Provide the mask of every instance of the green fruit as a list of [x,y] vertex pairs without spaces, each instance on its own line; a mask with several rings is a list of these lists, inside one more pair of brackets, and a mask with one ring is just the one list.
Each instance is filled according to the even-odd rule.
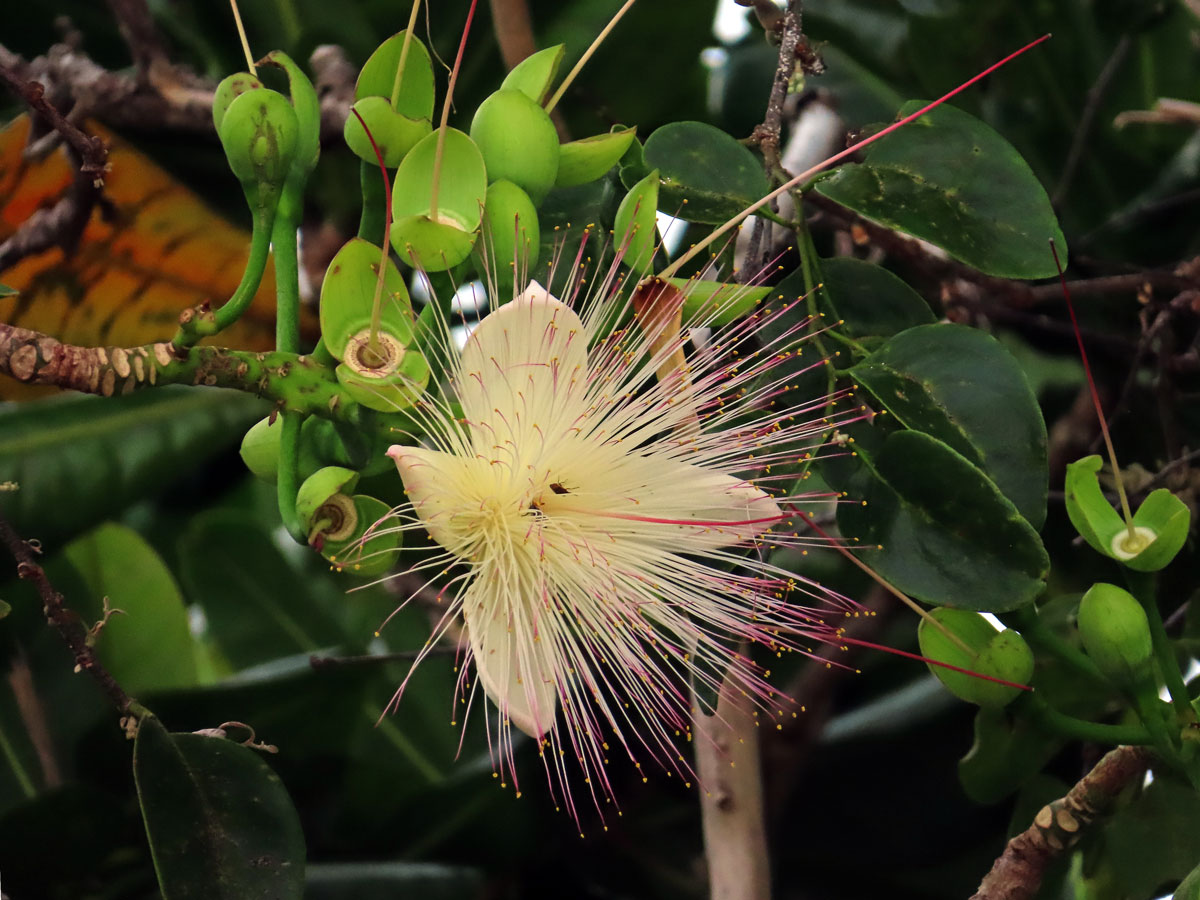
[[[1011,630],[999,631],[979,613],[949,608],[940,608],[932,611],[931,616],[962,641],[972,652],[967,652],[956,642],[926,620],[922,620],[918,628],[918,638],[922,654],[930,659],[1017,684],[1026,684],[1033,675],[1034,660],[1031,650],[1020,634]],[[999,708],[1008,704],[1021,693],[1020,689],[931,664],[930,669],[946,688],[962,700],[987,708]]]
[[1128,592],[1112,584],[1096,583],[1081,599],[1077,617],[1077,628],[1085,650],[1097,667],[1116,685],[1136,692],[1154,680],[1152,660],[1153,650],[1148,618],[1140,602]]
[[558,172],[560,149],[556,130],[549,117],[541,107],[522,91],[503,88],[485,99],[476,112],[469,133],[483,154],[489,181],[508,180],[525,190],[535,203],[540,203],[554,184]]
[[267,417],[256,423],[244,436],[240,449],[241,458],[247,467],[256,477],[273,482],[277,476],[282,428],[281,420],[277,417]]
[[299,133],[297,116],[290,102],[282,94],[266,89],[256,89],[240,94],[232,100],[224,114],[218,133],[232,171],[241,182],[252,206],[266,205],[279,194],[288,175],[297,149]]
[[263,89],[263,85],[255,76],[245,72],[239,72],[228,76],[220,82],[213,95],[213,118],[215,127],[219,129],[230,104],[240,95],[249,91]]

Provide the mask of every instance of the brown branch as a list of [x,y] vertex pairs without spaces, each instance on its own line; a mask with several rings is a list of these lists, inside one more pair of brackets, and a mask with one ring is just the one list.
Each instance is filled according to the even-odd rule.
[[1042,808],[1028,829],[1010,840],[1005,849],[970,900],[1025,900],[1036,896],[1048,865],[1077,842],[1086,829],[1109,811],[1122,791],[1142,777],[1152,761],[1152,754],[1147,748],[1123,746],[1111,751],[1062,798]]
[[759,749],[759,733],[752,702],[740,687],[726,679],[719,696],[715,715],[705,715],[697,702],[693,720],[693,727],[697,774],[699,781],[704,842],[712,900],[770,900],[770,869],[765,829],[764,802]]
[[38,211],[22,224],[18,230],[0,245],[0,270],[6,269],[24,257],[57,246],[69,253],[76,247],[96,204],[100,200],[107,166],[108,150],[103,140],[87,133],[65,117],[47,98],[43,84],[22,77],[14,67],[0,62],[0,81],[25,102],[35,117],[50,127],[67,145],[78,169],[72,185],[63,198],[51,208]]
[[170,68],[165,42],[155,23],[145,0],[107,0],[107,4],[117,21],[120,32],[130,50],[134,62],[140,74],[150,81]]
[[6,546],[17,564],[17,574],[20,579],[31,582],[40,596],[47,621],[60,636],[75,659],[76,671],[85,672],[94,679],[121,714],[139,718],[148,712],[136,700],[126,693],[109,672],[102,666],[89,642],[89,636],[78,615],[66,606],[63,596],[54,589],[36,558],[34,546],[20,537],[5,518],[0,514],[0,542]]

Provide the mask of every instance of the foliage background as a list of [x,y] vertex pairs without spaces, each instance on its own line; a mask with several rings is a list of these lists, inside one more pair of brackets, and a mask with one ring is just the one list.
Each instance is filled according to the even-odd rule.
[[[130,614],[113,620],[100,648],[113,672],[176,732],[244,721],[281,752],[266,758],[286,786],[304,825],[310,898],[699,897],[706,887],[697,798],[675,780],[613,768],[622,813],[585,817],[583,837],[548,798],[532,747],[523,747],[521,798],[494,783],[482,729],[470,728],[460,751],[450,722],[453,658],[427,661],[397,714],[375,723],[407,666],[311,668],[310,654],[416,650],[427,635],[428,615],[415,606],[374,642],[373,630],[394,606],[399,589],[378,585],[353,592],[316,557],[279,540],[273,492],[247,476],[235,452],[242,429],[264,413],[251,399],[179,390],[108,401],[69,397],[36,408],[8,409],[0,422],[0,479],[21,481],[24,490],[4,500],[26,536],[42,540],[52,580],[87,620],[98,618],[103,595]],[[1193,206],[1172,198],[1195,196],[1199,145],[1192,125],[1156,124],[1112,128],[1117,113],[1150,107],[1159,96],[1199,100],[1197,22],[1183,3],[1085,0],[809,0],[803,26],[829,69],[806,86],[830,97],[852,131],[891,118],[904,100],[935,96],[1041,32],[1054,32],[1053,42],[954,102],[989,122],[1016,146],[1054,197],[1079,278],[1173,266],[1198,252]],[[860,674],[822,680],[810,723],[764,738],[775,886],[779,897],[966,897],[1030,812],[1074,782],[1097,756],[1094,746],[1016,747],[1010,755],[1022,788],[987,805],[971,801],[959,780],[958,763],[971,747],[973,710],[947,695],[921,666],[880,654],[858,652]],[[128,745],[93,684],[71,674],[71,659],[45,627],[30,588],[13,583],[0,588],[14,612],[0,624],[0,654],[12,685],[32,677],[62,782],[51,787],[16,690],[0,689],[0,882],[13,899],[154,897],[154,877],[130,773]],[[762,117],[776,56],[756,28],[714,72],[702,65],[699,52],[712,45],[713,1],[640,3],[589,65],[564,110],[573,135],[634,123],[643,137],[665,122],[697,118],[744,137]],[[1094,558],[1075,544],[1061,504],[1062,465],[1087,450],[1095,425],[1074,409],[1082,378],[1062,309],[1048,302],[1028,309],[986,292],[961,303],[953,281],[909,259],[895,269],[925,296],[933,310],[996,332],[1022,362],[1051,427],[1051,505],[1044,536],[1059,593],[1083,590],[1096,575]],[[1107,336],[1092,347],[1102,385],[1113,402],[1121,460],[1155,471],[1196,444],[1193,371],[1131,366],[1148,306],[1134,289],[1081,301],[1085,329]],[[404,22],[392,1],[265,0],[243,6],[254,48],[280,47],[301,61],[320,43],[339,43],[356,63]],[[1200,807],[1166,798],[1175,836],[1118,837],[1139,889],[1121,895],[1076,878],[1074,896],[1148,896],[1184,874],[1200,855]],[[97,61],[117,69],[127,53],[104,6],[82,0],[63,0],[8,18],[3,42],[29,58],[58,39],[54,18],[67,15]],[[216,78],[239,67],[240,55],[223,4],[160,0],[152,4],[180,59]],[[149,132],[126,136],[234,220],[244,217],[242,198],[216,142]],[[357,164],[346,151],[327,147],[310,194],[309,219],[351,233],[358,214]],[[612,12],[609,0],[531,2],[539,46],[565,41],[570,62]],[[504,73],[484,17],[471,41],[456,106],[471,111]],[[451,58],[467,3],[436,3],[431,31],[439,54]],[[866,596],[866,585],[832,556],[809,561],[813,574],[853,596]],[[1171,612],[1194,591],[1191,548],[1164,577]],[[913,650],[915,625],[907,614],[887,615],[878,641]],[[1116,53],[1116,71],[1091,114],[1088,93]],[[1194,312],[1177,322],[1176,356],[1192,349]],[[1093,115],[1068,185],[1063,176],[1082,121]],[[394,497],[399,486],[382,480],[372,488]]]

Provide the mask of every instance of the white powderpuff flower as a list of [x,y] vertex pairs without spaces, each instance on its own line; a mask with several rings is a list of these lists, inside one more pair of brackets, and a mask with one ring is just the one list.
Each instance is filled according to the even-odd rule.
[[[548,774],[574,815],[567,766],[576,761],[597,804],[611,794],[605,767],[611,746],[621,747],[640,769],[642,754],[691,779],[673,736],[689,731],[693,704],[688,679],[718,688],[722,674],[774,716],[782,702],[742,645],[804,650],[805,639],[835,640],[837,625],[856,610],[852,602],[769,562],[767,549],[815,542],[801,535],[797,503],[829,499],[829,494],[788,496],[796,474],[771,476],[771,468],[809,458],[825,434],[863,414],[855,407],[831,413],[828,396],[787,405],[789,384],[777,363],[794,359],[810,322],[797,320],[796,302],[784,303],[715,329],[713,309],[679,327],[683,293],[660,282],[624,300],[612,276],[572,308],[535,283],[480,321],[451,367],[448,394],[415,410],[427,432],[423,445],[390,447],[409,500],[385,526],[425,530],[444,552],[420,568],[451,578],[442,590],[449,607],[425,650],[461,617],[476,683],[460,668],[459,690],[470,704],[479,686],[498,711],[487,727],[497,772],[514,779],[513,728],[538,740]],[[709,339],[683,363],[690,329],[711,328]]]

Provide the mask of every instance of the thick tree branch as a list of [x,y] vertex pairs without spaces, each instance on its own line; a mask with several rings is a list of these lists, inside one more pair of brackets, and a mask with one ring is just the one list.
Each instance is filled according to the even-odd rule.
[[700,782],[704,842],[712,900],[770,900],[770,868],[765,829],[764,802],[759,749],[759,731],[751,699],[728,678],[722,687],[715,715],[705,715],[698,706],[693,718],[693,727],[697,774]]
[[155,23],[145,0],[106,0],[117,22],[122,36],[130,50],[134,62],[140,73],[152,81],[159,72],[170,68],[165,42]]
[[357,424],[361,408],[346,397],[333,371],[307,356],[281,352],[251,352],[204,346],[190,348],[181,356],[174,355],[172,345],[165,341],[128,348],[93,348],[63,343],[47,335],[0,322],[0,372],[28,384],[48,384],[105,397],[160,385],[183,384],[230,388],[254,394],[276,402],[281,409]]
[[1026,900],[1036,895],[1049,864],[1078,841],[1087,828],[1107,813],[1123,790],[1144,775],[1153,757],[1147,748],[1122,746],[1106,754],[1093,769],[1064,796],[1041,809],[1028,829],[1010,840],[1004,852],[984,878],[971,900]]

